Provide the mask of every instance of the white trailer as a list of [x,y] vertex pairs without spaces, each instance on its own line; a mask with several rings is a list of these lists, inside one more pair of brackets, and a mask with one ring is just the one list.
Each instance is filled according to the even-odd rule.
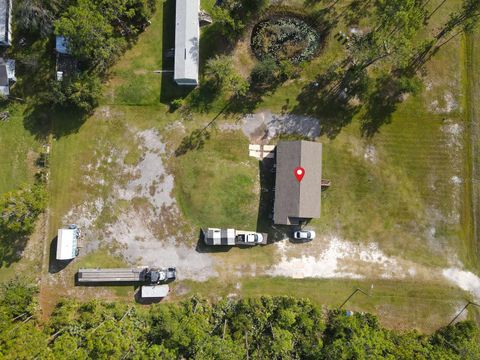
[[267,243],[267,234],[263,233],[257,233],[253,231],[247,231],[231,229],[208,228],[206,229],[202,229],[203,237],[204,241],[206,245],[221,245],[228,246],[243,245],[245,246],[264,245]]
[[141,298],[163,298],[167,296],[169,292],[169,286],[167,285],[154,285],[152,286],[142,286],[141,289]]
[[75,258],[78,254],[78,242],[80,235],[80,231],[76,225],[71,225],[66,229],[58,229],[57,241],[56,260],[70,260]]

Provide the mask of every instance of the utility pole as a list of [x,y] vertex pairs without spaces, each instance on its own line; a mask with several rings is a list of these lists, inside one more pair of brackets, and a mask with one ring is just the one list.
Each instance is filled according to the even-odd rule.
[[449,326],[465,311],[469,305],[473,305],[479,307],[480,309],[480,305],[470,301],[467,302],[467,303],[461,310],[450,322],[447,326]]
[[340,310],[357,292],[360,292],[367,296],[371,296],[360,288],[356,288],[348,297],[339,307]]

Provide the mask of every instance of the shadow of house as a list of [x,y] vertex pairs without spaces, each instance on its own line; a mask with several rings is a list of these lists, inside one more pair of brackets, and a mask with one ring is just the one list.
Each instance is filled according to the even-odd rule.
[[273,224],[273,215],[275,192],[275,159],[264,158],[266,159],[259,161],[260,189],[260,193],[258,213],[257,218],[256,231],[260,233],[268,233],[268,243],[273,243],[277,241],[285,239],[285,234],[289,232],[289,226],[277,226]]

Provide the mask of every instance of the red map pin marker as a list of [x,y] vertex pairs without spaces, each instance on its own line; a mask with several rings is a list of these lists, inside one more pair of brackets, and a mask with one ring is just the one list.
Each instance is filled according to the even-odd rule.
[[305,174],[305,170],[301,167],[298,167],[294,169],[294,174],[298,182],[301,182]]

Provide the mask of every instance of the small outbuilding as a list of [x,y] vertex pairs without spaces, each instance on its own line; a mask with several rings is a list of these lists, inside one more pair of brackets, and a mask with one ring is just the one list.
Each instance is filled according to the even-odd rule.
[[68,229],[58,229],[57,243],[56,260],[70,260],[75,258],[78,254],[78,241],[80,236],[80,232],[76,225],[70,225]]
[[176,0],[176,10],[175,41],[174,76],[174,81],[179,85],[183,85],[194,86],[198,85],[199,61],[199,50],[200,28],[199,16],[200,8],[200,0]]
[[0,46],[11,46],[11,20],[12,4],[12,0],[0,0]]
[[57,81],[62,81],[66,77],[70,76],[76,73],[78,69],[78,62],[76,58],[72,56],[71,52],[69,48],[69,44],[68,39],[63,36],[56,36],[55,41],[56,63],[56,77]]
[[16,82],[15,69],[15,60],[9,59],[5,60],[0,57],[0,95],[6,97],[10,95],[10,89],[12,85]]
[[[280,142],[276,148],[276,174],[273,223],[275,224],[288,225],[300,225],[301,222],[320,217],[321,207],[322,173],[322,144],[310,141],[293,141],[289,142]],[[299,167],[304,168],[304,174],[302,180],[298,181],[295,175],[295,169]]]
[[163,298],[167,296],[169,292],[169,286],[167,285],[159,285],[145,286],[145,285],[141,287],[141,298],[151,298],[149,299],[156,298]]

